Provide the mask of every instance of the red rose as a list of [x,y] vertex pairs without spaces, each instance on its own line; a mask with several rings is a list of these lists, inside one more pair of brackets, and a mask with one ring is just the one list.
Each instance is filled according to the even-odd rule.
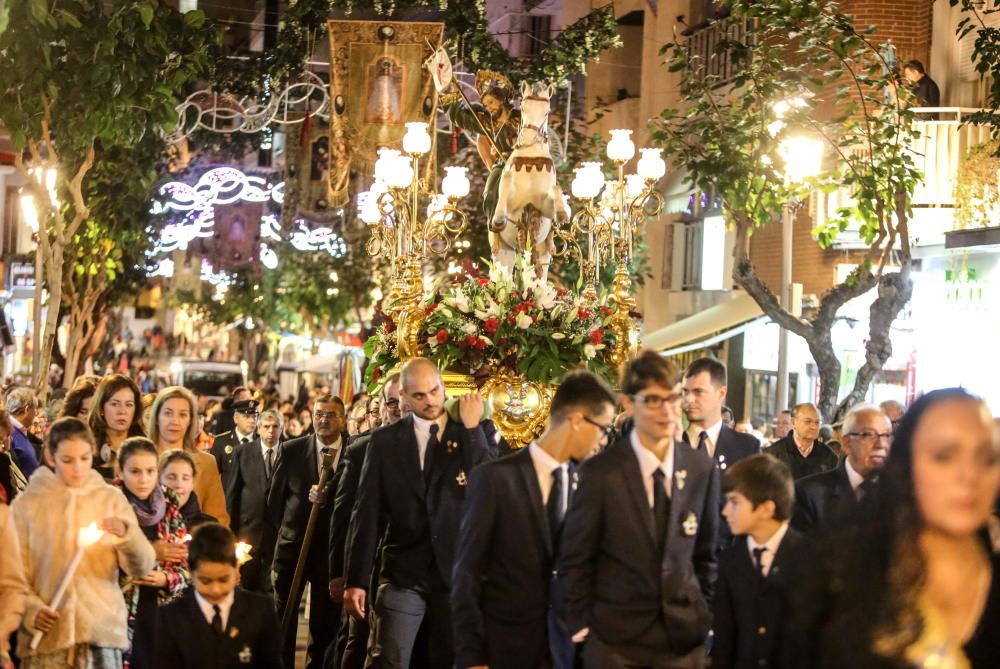
[[557,297],[561,297],[565,296],[568,292],[567,290],[560,288],[561,289],[557,289],[556,293]]
[[486,346],[486,342],[483,340],[477,337],[474,342],[473,347],[477,350],[484,350]]
[[514,324],[516,321],[517,320],[513,317],[508,317],[507,319],[510,324]]
[[481,277],[477,279],[477,281],[478,285],[483,286],[488,285],[489,283],[489,278],[483,277]]
[[443,344],[447,342],[448,338],[448,334],[445,329],[441,329],[437,332],[436,337],[438,344]]
[[493,335],[497,330],[499,326],[499,318],[492,317],[485,320],[484,327],[488,334]]
[[579,307],[578,310],[578,318],[582,320],[591,318],[593,314],[589,310]]
[[467,335],[464,340],[466,345],[471,348],[474,348],[476,343],[479,339],[473,335]]
[[590,343],[595,346],[601,344],[603,337],[603,333],[599,330],[594,330],[590,335]]

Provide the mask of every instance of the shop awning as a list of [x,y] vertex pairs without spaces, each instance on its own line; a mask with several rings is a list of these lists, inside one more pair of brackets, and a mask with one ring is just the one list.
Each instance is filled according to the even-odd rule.
[[730,301],[712,307],[641,337],[641,343],[644,348],[658,351],[665,355],[678,355],[686,352],[711,346],[740,333],[753,322],[764,319],[763,313],[753,298],[743,292]]

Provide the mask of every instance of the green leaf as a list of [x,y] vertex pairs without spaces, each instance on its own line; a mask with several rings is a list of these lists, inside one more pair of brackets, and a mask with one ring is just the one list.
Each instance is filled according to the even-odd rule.
[[153,5],[145,4],[140,6],[138,10],[143,24],[147,29],[151,26],[154,16],[155,11]]

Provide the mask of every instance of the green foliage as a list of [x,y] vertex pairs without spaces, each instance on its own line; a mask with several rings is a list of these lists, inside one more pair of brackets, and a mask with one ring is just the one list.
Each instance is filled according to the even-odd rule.
[[[992,20],[987,24],[987,19],[994,19],[993,15],[1000,11],[1000,0],[948,0],[950,7],[960,7],[963,15],[957,26],[956,33],[960,39],[974,41],[972,57],[976,70],[989,84],[985,104],[986,109],[967,116],[969,122],[991,126],[994,139],[1000,139],[1000,78],[995,75],[1000,66],[1000,29]],[[1000,155],[1000,144],[995,148]]]
[[[733,21],[748,20],[750,28],[744,37],[725,36],[707,58],[693,52],[683,40],[667,44],[663,49],[670,71],[681,73],[682,108],[665,110],[653,125],[653,138],[689,171],[697,188],[720,195],[730,222],[749,231],[778,219],[785,203],[805,197],[811,190],[843,188],[855,194],[854,204],[839,211],[814,233],[824,247],[851,223],[860,224],[861,237],[869,244],[881,244],[881,233],[890,230],[898,193],[911,194],[920,176],[907,152],[914,114],[906,108],[905,87],[897,89],[903,100],[889,98],[885,93],[898,82],[898,73],[887,68],[870,31],[857,31],[849,17],[839,12],[836,3],[807,0],[734,0],[729,3]],[[785,139],[802,133],[823,141],[826,155],[821,173],[802,183],[787,183],[783,172],[801,156],[791,155],[787,166],[779,148]],[[730,62],[735,76],[729,83],[712,69],[715,62]],[[775,102],[800,98],[807,102],[780,115],[775,108]]]

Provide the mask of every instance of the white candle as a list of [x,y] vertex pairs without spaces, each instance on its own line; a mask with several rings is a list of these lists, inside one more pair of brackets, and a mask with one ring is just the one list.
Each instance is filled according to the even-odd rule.
[[[77,550],[75,554],[58,585],[48,608],[56,611],[61,604],[73,576],[81,561],[86,548],[100,540],[104,533],[97,525],[95,521],[78,531]],[[35,632],[30,645],[30,650],[36,650],[44,634],[41,630]]]
[[243,565],[251,560],[250,554],[253,546],[245,542],[241,541],[236,544],[236,554],[238,566],[242,566]]

